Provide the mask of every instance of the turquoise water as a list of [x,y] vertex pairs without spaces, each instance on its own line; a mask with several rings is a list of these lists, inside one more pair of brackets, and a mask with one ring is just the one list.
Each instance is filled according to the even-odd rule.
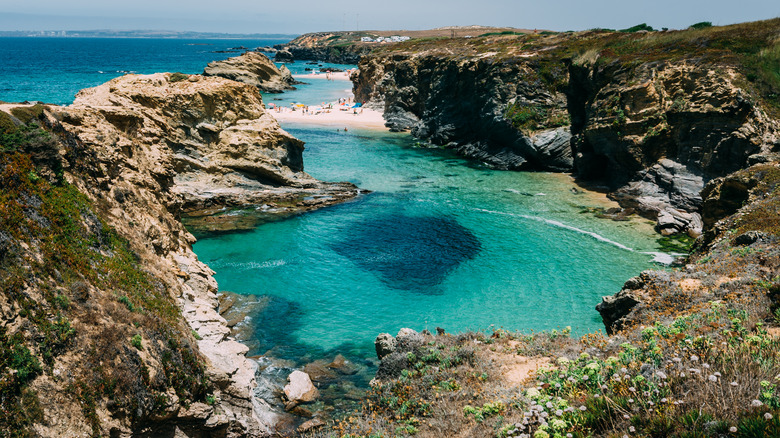
[[[438,325],[451,332],[496,327],[539,330],[571,325],[578,334],[603,327],[594,307],[603,295],[614,294],[626,279],[651,266],[657,239],[649,226],[597,219],[583,208],[604,205],[599,197],[570,191],[574,184],[563,175],[493,171],[438,149],[419,148],[408,135],[356,129],[341,133],[332,128],[284,125],[293,134],[308,143],[304,157],[307,171],[319,179],[351,181],[372,192],[351,202],[263,225],[253,231],[203,238],[195,246],[195,252],[215,270],[221,289],[246,294],[260,294],[269,298],[267,306],[251,318],[257,340],[252,344],[255,355],[269,351],[276,357],[307,360],[340,352],[354,358],[373,357],[373,338],[380,332],[394,333],[401,327],[432,330]],[[200,72],[208,62],[237,55],[214,52],[241,45],[252,47],[268,45],[279,41],[202,40],[58,39],[0,39],[0,101],[38,100],[67,105],[79,89],[100,84],[127,71],[146,73],[161,71]],[[264,96],[267,101],[318,103],[347,95],[349,82],[318,79],[289,94]],[[299,62],[289,65],[296,75],[312,65]]]
[[195,246],[196,254],[213,268],[222,290],[270,296],[269,306],[252,320],[260,341],[253,353],[293,358],[317,352],[324,355],[339,351],[363,357],[372,356],[373,340],[380,331],[394,333],[403,327],[433,330],[437,325],[451,332],[496,327],[533,330],[570,326],[580,334],[603,326],[594,308],[601,296],[614,294],[628,278],[651,266],[652,255],[644,253],[657,250],[651,227],[599,219],[582,209],[604,205],[597,196],[573,193],[570,178],[561,175],[494,171],[456,157],[443,150],[417,147],[408,135],[366,130],[339,132],[327,128],[286,125],[289,132],[308,143],[304,157],[307,171],[317,178],[352,182],[374,192],[351,202],[261,226],[254,231],[201,239]]

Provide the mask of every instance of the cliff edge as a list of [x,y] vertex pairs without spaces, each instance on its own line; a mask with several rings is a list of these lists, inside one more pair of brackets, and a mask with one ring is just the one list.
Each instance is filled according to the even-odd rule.
[[218,314],[217,285],[212,272],[190,249],[195,239],[181,224],[180,217],[185,210],[288,200],[290,208],[313,208],[302,198],[321,195],[327,198],[315,205],[327,205],[356,195],[353,185],[320,183],[303,172],[301,142],[284,132],[264,110],[257,88],[220,78],[166,74],[128,75],[80,93],[71,107],[3,105],[0,112],[0,175],[4,189],[0,197],[0,271],[2,323],[0,327],[2,412],[0,423],[24,436],[270,436],[276,419],[270,407],[252,396],[256,364],[244,356],[248,348],[231,339],[224,319]]

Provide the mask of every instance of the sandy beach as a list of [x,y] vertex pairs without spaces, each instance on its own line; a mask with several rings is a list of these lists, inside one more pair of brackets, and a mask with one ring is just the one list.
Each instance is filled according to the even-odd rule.
[[386,130],[385,123],[381,112],[368,109],[357,109],[358,113],[354,114],[352,110],[348,111],[342,111],[335,109],[317,114],[305,113],[301,110],[292,111],[290,108],[281,108],[278,112],[272,108],[267,111],[272,115],[280,122],[289,122],[314,125],[333,126],[340,129],[347,128],[354,128],[377,129]]
[[350,80],[350,73],[353,71],[351,70],[343,72],[325,73],[320,73],[300,74],[294,75],[294,79],[305,80],[313,79],[334,80],[342,80],[346,81]]

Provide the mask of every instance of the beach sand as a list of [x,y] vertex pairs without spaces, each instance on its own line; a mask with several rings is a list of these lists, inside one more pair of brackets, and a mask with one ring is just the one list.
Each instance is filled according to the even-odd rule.
[[[296,79],[304,80],[317,79],[328,80],[326,73],[318,73],[316,74],[312,73],[310,74],[297,74],[293,76]],[[346,81],[350,80],[349,72],[336,72],[330,74],[330,79],[333,80]]]
[[300,110],[292,111],[288,108],[284,108],[279,113],[272,109],[266,110],[280,122],[285,122],[326,126],[332,126],[339,129],[348,128],[358,128],[386,130],[385,123],[381,112],[364,108],[362,113],[355,114],[351,111],[342,111],[334,109],[329,112],[324,112],[316,115],[312,114],[305,114]]

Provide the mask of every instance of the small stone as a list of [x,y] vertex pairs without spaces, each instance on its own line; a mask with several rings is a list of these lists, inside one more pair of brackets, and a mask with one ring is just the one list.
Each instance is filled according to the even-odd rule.
[[302,403],[314,401],[319,396],[319,392],[312,382],[308,374],[297,370],[292,372],[288,378],[289,383],[284,388],[284,393],[288,401],[292,403]]
[[323,426],[326,424],[322,419],[316,417],[311,419],[300,425],[296,430],[300,433],[304,433]]

